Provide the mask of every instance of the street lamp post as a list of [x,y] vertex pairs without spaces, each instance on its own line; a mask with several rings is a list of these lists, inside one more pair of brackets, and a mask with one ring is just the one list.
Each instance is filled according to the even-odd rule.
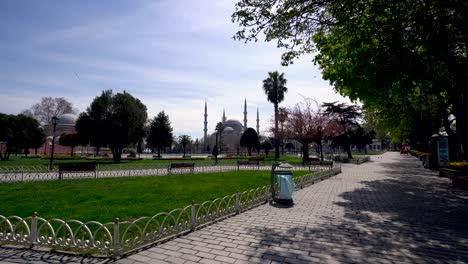
[[215,157],[215,164],[218,164],[218,161],[217,157],[219,153],[218,146],[218,131],[216,131],[216,143],[213,150]]
[[53,157],[54,153],[55,137],[55,136],[57,121],[60,119],[55,116],[53,116],[51,120],[53,125],[52,145],[51,150],[50,162],[49,166],[49,170],[52,170],[53,168]]
[[319,146],[320,158],[323,163],[323,153],[322,138],[323,134],[322,136],[322,128],[323,130],[322,126],[320,126],[318,127],[319,139]]

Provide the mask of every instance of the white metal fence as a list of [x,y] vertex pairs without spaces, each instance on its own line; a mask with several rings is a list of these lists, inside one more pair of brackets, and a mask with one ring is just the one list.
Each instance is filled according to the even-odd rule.
[[[23,218],[16,216],[0,216],[0,244],[12,244],[28,246],[37,246],[89,254],[97,256],[117,256],[137,249],[147,245],[153,244],[180,234],[192,231],[209,223],[244,211],[268,201],[270,197],[270,185],[205,202],[200,204],[194,203],[184,208],[180,208],[167,212],[159,213],[151,217],[144,217],[131,221],[121,221],[117,218],[112,222],[103,224],[95,221],[83,222],[76,220],[65,221],[60,219],[53,219],[47,220],[40,217],[35,213],[30,217]],[[297,189],[303,188],[316,182],[330,177],[341,172],[341,168],[339,167],[308,174],[294,179]]]
[[[39,166],[29,167],[18,166],[16,167],[0,167],[0,183],[11,182],[23,182],[72,179],[97,178],[125,177],[142,176],[161,176],[168,175],[168,167],[138,168],[132,168],[110,169],[106,167],[103,168],[98,166],[96,167],[96,171],[84,171],[64,172],[60,173],[56,170],[49,171],[46,166]],[[247,166],[228,165],[218,166],[194,166],[194,173],[219,172],[239,170],[271,170],[271,166]],[[309,170],[320,171],[328,169],[327,167],[319,166],[294,166],[292,170]],[[171,174],[184,173],[189,173],[190,169],[186,168],[171,169]]]

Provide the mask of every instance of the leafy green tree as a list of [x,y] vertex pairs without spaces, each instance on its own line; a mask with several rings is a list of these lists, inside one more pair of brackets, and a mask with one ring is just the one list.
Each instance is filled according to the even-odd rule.
[[15,123],[15,139],[18,150],[23,150],[26,155],[28,154],[30,148],[35,149],[37,154],[37,149],[42,146],[45,141],[45,134],[43,129],[37,121],[33,118],[21,114],[17,115],[14,121]]
[[245,147],[246,147],[248,151],[248,155],[250,156],[252,152],[252,149],[255,148],[259,149],[260,148],[260,144],[258,136],[256,131],[252,128],[247,128],[241,136],[240,141],[240,146]]
[[12,148],[11,150],[12,142],[14,137],[13,133],[14,131],[12,118],[14,118],[10,115],[0,113],[0,128],[1,126],[0,133],[0,159],[3,160],[8,160],[11,153]]
[[330,103],[323,103],[322,106],[324,109],[324,114],[338,121],[342,128],[346,132],[341,136],[343,146],[348,155],[348,159],[352,159],[352,156],[350,146],[351,142],[350,133],[351,129],[359,125],[359,120],[362,116],[360,108],[356,105],[348,105],[344,103],[332,102]]
[[79,135],[83,134],[92,138],[97,146],[109,146],[112,152],[114,162],[120,162],[123,148],[131,144],[135,144],[141,139],[144,134],[145,125],[147,117],[146,107],[139,99],[135,98],[126,92],[113,94],[111,90],[101,92],[103,93],[94,99],[90,106],[79,118],[78,123],[83,121],[79,119],[85,119],[84,126],[76,127]]
[[167,147],[171,146],[173,135],[173,129],[170,122],[169,117],[164,111],[161,111],[152,121],[151,119],[149,133],[147,140],[147,146],[153,148],[157,148],[158,154],[158,158],[162,157],[161,156],[161,150]]
[[35,119],[21,114],[16,116],[14,115],[8,115],[0,113],[0,134],[0,142],[3,142],[0,152],[0,160],[8,160],[11,153],[14,152],[18,153],[24,151],[27,155],[29,148],[39,148],[43,143],[45,139],[45,135],[43,130]]
[[357,146],[359,152],[363,151],[367,154],[367,149],[366,145],[371,144],[373,139],[374,139],[376,134],[374,130],[370,130],[366,131],[365,127],[361,125],[360,125],[356,127],[352,129],[351,128],[350,135],[351,143]]
[[190,144],[191,146],[192,141],[191,137],[188,135],[183,135],[179,136],[179,144],[182,146],[183,150],[183,156],[185,159],[186,153],[186,149]]
[[294,149],[295,149],[294,143],[293,145],[291,142],[288,142],[285,147],[287,150],[289,152]]
[[264,150],[266,155],[268,155],[270,150],[273,149],[273,145],[269,142],[271,141],[265,140],[261,145],[261,146]]
[[[468,47],[468,7],[465,1],[417,1],[407,0],[386,2],[367,0],[357,2],[349,0],[341,1],[330,0],[320,1],[308,0],[304,1],[284,0],[269,1],[255,0],[242,0],[237,3],[232,19],[242,27],[235,36],[236,39],[248,41],[255,40],[263,32],[267,41],[277,40],[277,46],[286,50],[282,57],[284,64],[288,64],[302,54],[318,51],[314,61],[321,66],[323,75],[341,94],[362,102],[365,108],[370,107],[379,109],[383,119],[389,118],[389,123],[395,120],[387,114],[388,106],[398,101],[414,107],[402,107],[401,116],[410,118],[404,122],[415,129],[432,117],[429,123],[434,124],[442,122],[447,133],[454,134],[460,143],[458,147],[459,152],[468,145],[468,105],[466,93],[466,87],[468,83],[468,62],[466,54]],[[408,134],[419,138],[426,129],[404,131],[404,125],[398,125],[399,137]],[[449,120],[456,118],[456,131],[452,133]],[[425,104],[429,98],[431,107],[418,107],[419,101]],[[410,108],[416,108],[417,112],[412,112]]]
[[80,144],[79,138],[77,133],[71,133],[67,134],[62,134],[59,139],[59,144],[63,146],[67,146],[71,148],[71,156],[75,155],[74,154],[74,148],[80,145],[79,142]]
[[[274,132],[275,139],[279,140],[280,135],[279,134],[279,130],[278,126],[279,120],[279,109],[278,104],[284,100],[284,95],[287,91],[286,85],[287,81],[284,77],[284,73],[279,74],[277,70],[274,72],[269,72],[268,75],[269,75],[267,79],[263,80],[263,89],[266,95],[269,102],[273,103],[274,107],[275,128]],[[279,144],[275,144],[275,158],[277,159],[280,157]]]

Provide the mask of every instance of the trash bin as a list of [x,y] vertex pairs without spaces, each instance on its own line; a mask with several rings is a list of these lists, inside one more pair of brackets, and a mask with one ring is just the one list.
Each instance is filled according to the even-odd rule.
[[293,176],[292,167],[289,163],[281,163],[279,164],[274,164],[272,167],[271,180],[271,184],[272,200],[277,203],[290,205],[294,203],[293,202],[292,196],[295,186],[292,176]]

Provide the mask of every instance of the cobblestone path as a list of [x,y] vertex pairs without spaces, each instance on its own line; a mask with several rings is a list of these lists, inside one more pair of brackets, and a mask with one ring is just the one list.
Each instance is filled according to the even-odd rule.
[[[437,177],[437,173],[421,168],[419,161],[414,158],[390,152],[383,155],[372,157],[372,161],[361,165],[343,165],[343,173],[296,192],[294,196],[294,206],[289,208],[272,206],[267,204],[219,222],[163,244],[155,246],[117,260],[119,264],[160,263],[423,263],[468,263],[468,192],[452,188],[449,180]],[[19,258],[9,258],[4,249],[0,248],[0,263],[22,263]],[[67,261],[99,263],[96,259],[74,258]],[[59,263],[54,260],[32,259],[30,263]],[[101,262],[112,262],[110,259]]]

